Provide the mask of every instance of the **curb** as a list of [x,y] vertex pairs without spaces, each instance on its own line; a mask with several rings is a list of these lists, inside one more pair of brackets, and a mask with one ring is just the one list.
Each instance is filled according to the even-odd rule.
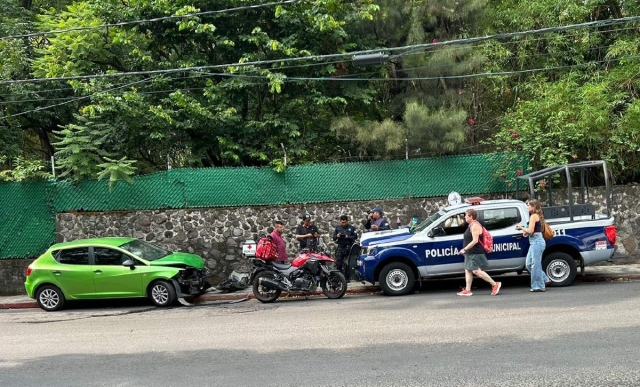
[[37,302],[35,301],[21,301],[19,302],[0,303],[0,310],[3,309],[21,309],[34,308],[38,308]]
[[[202,295],[193,300],[195,304],[197,304],[209,301],[232,301],[249,300],[255,298],[252,293],[247,293],[244,292],[240,293],[211,293]],[[0,310],[7,309],[18,309],[39,308],[39,307],[36,301],[25,301],[7,302],[3,303],[0,299]],[[381,290],[379,286],[360,286],[353,289],[347,289],[346,294],[359,294],[377,292]],[[311,295],[311,297],[320,296],[324,296],[321,291],[316,291],[316,293]],[[300,297],[299,295],[286,295],[281,298],[291,298]]]
[[[252,293],[241,292],[243,293],[215,293],[205,294],[196,298],[193,303],[197,304],[209,301],[232,301],[249,300],[255,298]],[[607,275],[589,275],[582,277],[576,277],[575,282],[585,283],[592,282],[623,281],[640,280],[640,274],[611,274]],[[9,309],[18,309],[39,308],[37,301],[25,301],[7,302],[3,303],[0,299],[0,310]],[[347,290],[346,294],[350,294],[354,295],[372,293],[378,293],[382,290],[379,286],[369,285],[365,285]],[[323,296],[322,291],[319,290],[310,297]],[[282,298],[295,298],[301,295],[284,295]]]
[[581,277],[579,276],[576,277],[575,282],[596,282],[617,281],[621,281],[640,280],[640,274],[611,274],[609,275],[593,275]]

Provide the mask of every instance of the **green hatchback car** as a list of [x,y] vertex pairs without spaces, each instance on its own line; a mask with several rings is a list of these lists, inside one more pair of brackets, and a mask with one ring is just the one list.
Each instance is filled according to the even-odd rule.
[[209,273],[202,258],[198,255],[179,252],[171,252],[150,243],[133,238],[108,237],[102,238],[85,239],[55,244],[29,266],[26,272],[25,287],[29,297],[36,299],[40,307],[46,311],[54,311],[63,308],[67,300],[148,297],[155,306],[167,306],[175,303],[178,297],[196,296],[205,292],[211,285],[206,281]]

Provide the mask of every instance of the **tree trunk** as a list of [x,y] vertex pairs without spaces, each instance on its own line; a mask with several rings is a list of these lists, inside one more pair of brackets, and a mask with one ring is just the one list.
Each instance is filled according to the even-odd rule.
[[38,129],[38,134],[41,146],[42,156],[43,161],[50,161],[52,156],[54,155],[54,149],[51,143],[47,130],[43,128]]
[[26,9],[29,10],[31,9],[32,5],[32,0],[20,0],[21,2],[21,6]]

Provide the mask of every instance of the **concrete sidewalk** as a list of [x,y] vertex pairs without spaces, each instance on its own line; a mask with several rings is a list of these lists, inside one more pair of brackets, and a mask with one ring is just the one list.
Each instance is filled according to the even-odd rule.
[[[615,265],[586,267],[584,277],[579,274],[576,278],[576,282],[594,282],[624,280],[640,280],[640,264],[628,264],[626,265]],[[212,301],[232,301],[253,298],[251,287],[240,291],[230,293],[226,292],[210,291],[199,297],[194,301],[197,303]],[[38,306],[35,300],[31,299],[26,295],[8,296],[0,297],[0,309],[38,308]],[[364,294],[379,293],[381,290],[379,286],[374,286],[370,284],[364,284],[353,281],[348,284],[347,294]],[[321,290],[316,293],[321,296]],[[295,295],[293,297],[300,297]]]

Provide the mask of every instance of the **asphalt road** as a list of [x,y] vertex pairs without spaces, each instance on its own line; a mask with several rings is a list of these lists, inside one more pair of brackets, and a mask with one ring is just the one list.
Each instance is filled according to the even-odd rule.
[[483,286],[471,298],[456,297],[451,284],[405,297],[394,298],[377,295],[344,297],[341,301],[320,298],[284,300],[266,306],[254,300],[232,304],[214,303],[188,308],[154,309],[142,303],[108,305],[98,309],[92,303],[57,313],[47,313],[36,309],[0,311],[0,386],[429,386],[638,386],[640,380],[640,282],[612,282],[608,283],[582,283],[541,293],[530,293],[525,283],[508,283],[497,297],[489,297],[489,289]]

